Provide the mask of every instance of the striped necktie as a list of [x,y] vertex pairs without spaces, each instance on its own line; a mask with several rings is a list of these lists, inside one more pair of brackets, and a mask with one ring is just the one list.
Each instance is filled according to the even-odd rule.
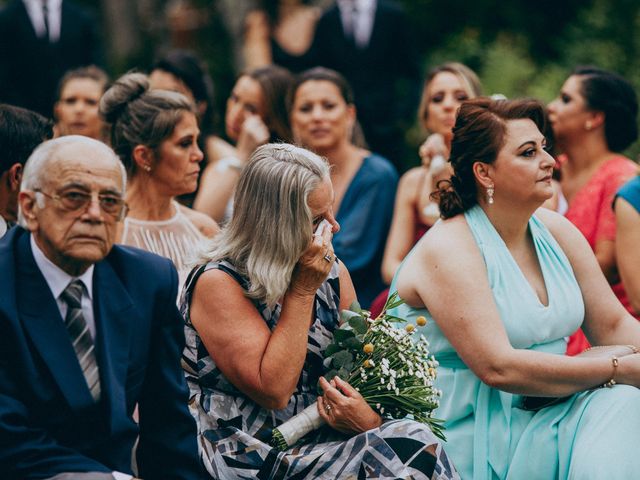
[[81,368],[93,399],[97,402],[100,397],[100,381],[98,367],[95,356],[93,340],[88,326],[84,318],[81,306],[81,301],[83,290],[83,286],[81,280],[72,280],[60,296],[67,303],[68,307],[67,313],[65,319],[65,325],[72,343]]

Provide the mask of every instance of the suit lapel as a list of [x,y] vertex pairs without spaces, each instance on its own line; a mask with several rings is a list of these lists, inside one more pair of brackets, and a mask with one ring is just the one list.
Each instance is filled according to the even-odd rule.
[[115,422],[123,418],[126,414],[126,394],[125,387],[129,353],[130,335],[131,329],[142,323],[131,298],[117,275],[108,261],[104,260],[95,266],[93,283],[94,281],[94,314],[96,321],[96,349],[103,389],[103,400],[108,402],[111,422]]
[[20,318],[26,331],[67,401],[72,409],[82,409],[92,405],[93,401],[55,300],[33,257],[28,234],[23,234],[17,240],[17,305]]

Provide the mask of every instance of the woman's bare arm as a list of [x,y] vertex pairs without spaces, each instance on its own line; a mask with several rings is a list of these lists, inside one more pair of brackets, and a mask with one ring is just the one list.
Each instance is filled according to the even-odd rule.
[[[491,292],[483,259],[463,216],[459,216],[435,225],[430,233],[419,245],[410,264],[404,269],[399,278],[398,287],[400,295],[411,305],[419,306],[426,305],[440,328],[465,363],[482,381],[495,388],[519,394],[550,396],[563,396],[603,384],[611,378],[613,371],[611,360],[598,358],[575,358],[513,348],[509,341]],[[631,368],[640,375],[640,361],[635,361]],[[591,269],[598,264],[592,259]]]
[[270,409],[280,409],[286,406],[297,384],[306,357],[308,332],[311,322],[316,291],[328,275],[332,264],[323,259],[327,249],[322,243],[329,244],[331,232],[325,232],[325,237],[316,237],[299,262],[291,284],[282,302],[282,310],[276,327],[271,331],[251,301],[247,298],[239,284],[227,274],[219,270],[209,270],[200,277],[195,287],[191,308],[191,320],[216,365],[231,383],[263,407]]
[[616,254],[617,264],[620,276],[632,308],[636,313],[640,313],[640,262],[640,215],[636,209],[623,198],[618,197],[615,202],[616,228]]

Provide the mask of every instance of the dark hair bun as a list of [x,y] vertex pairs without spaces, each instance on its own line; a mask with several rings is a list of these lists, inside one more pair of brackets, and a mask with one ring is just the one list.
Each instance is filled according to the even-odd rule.
[[129,73],[119,79],[105,92],[100,101],[100,113],[107,122],[113,124],[122,114],[128,105],[136,100],[146,93],[149,89],[149,81],[147,76],[141,73]]

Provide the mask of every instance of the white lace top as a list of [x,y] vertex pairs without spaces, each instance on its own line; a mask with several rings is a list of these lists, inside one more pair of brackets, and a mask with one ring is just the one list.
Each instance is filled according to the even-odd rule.
[[189,271],[187,263],[194,254],[200,243],[207,239],[182,211],[178,203],[174,202],[175,215],[168,220],[154,221],[147,221],[125,217],[121,244],[133,246],[171,259],[178,270],[180,291]]

